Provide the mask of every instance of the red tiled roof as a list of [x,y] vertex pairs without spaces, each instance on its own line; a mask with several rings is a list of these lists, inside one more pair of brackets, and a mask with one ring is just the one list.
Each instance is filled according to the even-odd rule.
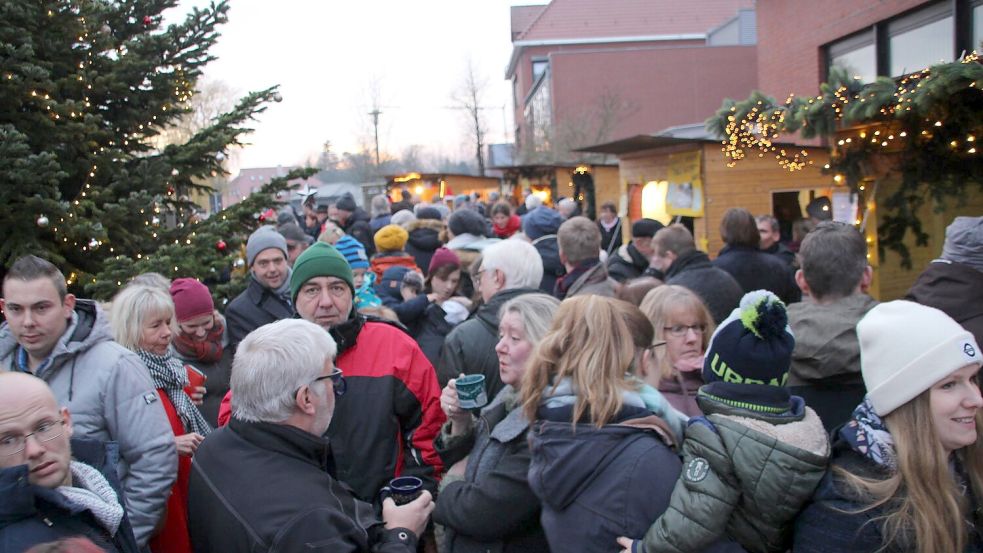
[[511,34],[512,40],[515,40],[539,15],[547,6],[543,5],[517,6],[511,6]]
[[[665,35],[688,33],[705,33],[734,17],[739,8],[753,8],[755,0],[606,0],[602,3],[595,0],[552,0],[515,40],[527,41]],[[516,28],[516,13],[513,7],[513,32]]]

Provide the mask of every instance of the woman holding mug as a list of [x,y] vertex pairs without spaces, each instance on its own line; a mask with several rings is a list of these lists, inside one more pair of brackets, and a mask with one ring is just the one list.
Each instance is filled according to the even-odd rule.
[[179,457],[177,477],[167,503],[166,518],[160,531],[149,543],[152,553],[188,553],[192,551],[188,532],[187,509],[187,497],[192,455],[211,428],[184,389],[189,385],[185,366],[171,355],[170,349],[172,334],[171,326],[174,313],[174,305],[168,292],[158,287],[130,284],[113,298],[111,320],[115,341],[138,354],[147,367],[163,407],[171,424]]
[[983,524],[983,446],[979,433],[983,403],[977,378],[983,358],[972,334],[939,310],[907,301],[893,301],[873,307],[857,325],[861,356],[861,370],[868,394],[854,412],[853,418],[836,432],[830,468],[809,504],[797,519],[794,543],[795,552],[893,552],[950,553],[983,551],[980,529]]
[[653,326],[656,342],[664,341],[665,345],[653,370],[646,367],[640,367],[639,375],[645,382],[658,389],[675,408],[690,417],[702,414],[696,402],[697,391],[704,383],[702,377],[704,354],[714,329],[713,318],[700,297],[687,288],[677,285],[662,285],[648,292],[639,306]]
[[544,294],[530,294],[505,303],[500,311],[499,340],[496,347],[501,378],[505,386],[477,417],[460,407],[454,379],[443,389],[441,404],[448,419],[435,441],[435,447],[448,467],[467,458],[463,476],[453,469],[446,475],[433,516],[436,523],[445,526],[445,551],[452,553],[477,551],[530,552],[548,551],[548,545],[539,522],[540,506],[526,480],[529,464],[529,449],[526,437],[529,424],[518,404],[518,397],[531,353],[548,328],[559,301]]

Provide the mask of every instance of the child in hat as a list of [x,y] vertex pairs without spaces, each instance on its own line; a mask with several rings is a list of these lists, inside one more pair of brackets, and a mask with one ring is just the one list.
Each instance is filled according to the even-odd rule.
[[751,552],[784,552],[790,548],[794,519],[825,474],[830,450],[828,437],[816,413],[785,388],[794,342],[784,304],[771,292],[760,290],[745,294],[738,308],[718,326],[708,346],[702,374],[706,384],[700,388],[696,399],[705,416],[690,419],[683,444],[683,470],[675,486],[668,510],[654,522],[642,540],[619,537],[618,542],[628,553],[699,551],[727,536]]
[[376,274],[377,278],[381,280],[386,270],[393,267],[403,267],[422,274],[421,270],[416,264],[414,257],[403,251],[410,235],[402,226],[391,224],[383,227],[375,234],[374,241],[377,252],[371,259],[371,269]]

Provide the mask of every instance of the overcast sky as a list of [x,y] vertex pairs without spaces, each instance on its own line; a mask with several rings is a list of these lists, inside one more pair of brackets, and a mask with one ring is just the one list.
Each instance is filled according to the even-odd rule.
[[[235,0],[231,5],[228,24],[220,27],[222,35],[212,52],[220,58],[205,68],[205,77],[222,81],[241,93],[280,84],[283,102],[271,105],[247,140],[253,144],[239,154],[239,167],[256,167],[299,164],[318,152],[325,141],[330,139],[336,152],[357,150],[360,141],[371,136],[371,90],[378,90],[382,105],[379,129],[381,151],[399,154],[407,145],[420,144],[430,153],[441,152],[454,159],[471,159],[463,112],[449,109],[452,92],[461,85],[470,57],[478,75],[487,81],[483,105],[492,109],[485,110],[490,142],[510,141],[512,127],[510,86],[503,76],[511,52],[509,6],[547,3],[543,0],[277,0]],[[177,10],[184,14],[193,6],[206,4],[201,0],[183,0]],[[171,12],[169,19],[182,16]]]

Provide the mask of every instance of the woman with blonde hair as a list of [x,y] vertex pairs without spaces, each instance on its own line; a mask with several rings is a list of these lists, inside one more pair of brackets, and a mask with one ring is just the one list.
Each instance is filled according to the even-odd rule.
[[[434,444],[446,467],[455,465],[444,478],[433,520],[445,528],[445,551],[452,553],[493,550],[505,552],[548,551],[548,546],[540,522],[540,504],[530,488],[526,478],[529,467],[529,449],[527,437],[529,423],[518,403],[518,395],[533,350],[548,330],[559,301],[551,296],[535,293],[508,301],[500,309],[499,340],[495,347],[501,379],[505,386],[489,404],[482,409],[479,418],[460,406],[454,379],[450,380],[441,395],[441,405],[448,418]],[[459,471],[466,458],[463,474]]]
[[111,320],[115,341],[136,353],[146,365],[173,431],[179,459],[177,477],[167,504],[166,517],[159,532],[150,542],[150,550],[154,553],[191,553],[187,516],[187,497],[192,455],[211,428],[184,389],[190,384],[184,364],[173,356],[170,349],[173,332],[174,303],[167,290],[154,286],[131,284],[124,288],[113,298]]
[[658,389],[674,407],[688,416],[699,416],[701,412],[696,402],[697,391],[704,383],[701,375],[705,352],[714,329],[713,318],[700,297],[687,288],[677,285],[662,285],[648,292],[639,307],[653,326],[655,338],[654,344],[664,342],[665,346],[655,350],[654,362],[640,365],[639,375],[645,382]]
[[983,522],[983,446],[979,433],[983,403],[977,378],[983,358],[972,334],[939,310],[907,301],[893,301],[873,307],[857,325],[861,356],[861,370],[868,394],[854,412],[853,418],[836,432],[830,469],[820,484],[811,503],[798,518],[793,549],[797,552],[842,552],[917,551],[923,553],[983,552],[980,529]]
[[559,306],[550,330],[534,352],[522,384],[521,399],[526,418],[536,421],[530,431],[531,462],[528,483],[543,505],[541,521],[552,551],[610,551],[617,536],[640,535],[666,509],[673,485],[680,472],[680,461],[675,451],[676,439],[670,425],[645,403],[639,382],[629,374],[644,350],[652,345],[653,333],[650,323],[637,307],[622,301],[589,294],[568,299]]

